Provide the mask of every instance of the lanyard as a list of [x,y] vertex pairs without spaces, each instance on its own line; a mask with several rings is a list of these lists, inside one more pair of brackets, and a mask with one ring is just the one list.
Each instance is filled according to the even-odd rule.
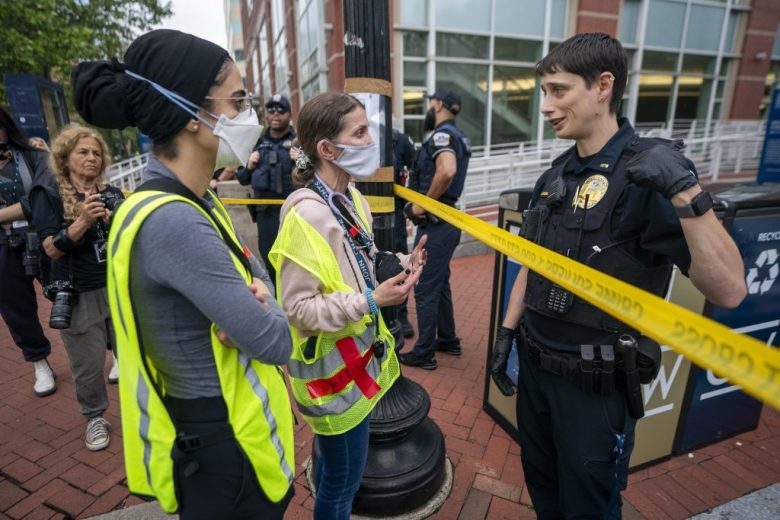
[[21,176],[20,167],[15,155],[12,155],[10,160],[14,166],[14,176],[10,183],[13,188],[13,192],[10,192],[6,186],[6,182],[0,183],[3,191],[8,198],[7,202],[9,206],[10,205],[18,202],[17,196],[18,188],[21,183]]
[[[320,195],[328,204],[336,219],[345,231],[345,235],[357,262],[367,287],[372,290],[374,287],[367,264],[363,255],[360,253],[359,248],[363,248],[368,256],[373,243],[368,233],[361,229],[349,214],[345,206],[344,210],[337,208],[335,200],[338,196],[328,190],[328,189],[316,175],[311,184],[312,189]],[[350,204],[350,200],[343,197]],[[360,247],[356,243],[356,241],[360,243]]]

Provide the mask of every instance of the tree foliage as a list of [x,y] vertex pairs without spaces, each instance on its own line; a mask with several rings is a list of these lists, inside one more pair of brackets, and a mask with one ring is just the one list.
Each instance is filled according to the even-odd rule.
[[76,62],[89,59],[103,59],[116,56],[121,58],[130,42],[141,33],[159,24],[166,17],[172,14],[170,2],[154,0],[0,0],[0,40],[2,47],[0,54],[0,72],[29,73],[41,75],[50,79],[65,79]]

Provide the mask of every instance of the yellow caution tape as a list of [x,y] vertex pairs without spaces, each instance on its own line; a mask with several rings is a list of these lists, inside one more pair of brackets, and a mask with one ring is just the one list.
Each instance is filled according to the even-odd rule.
[[776,408],[780,408],[780,352],[749,336],[736,333],[723,325],[603,273],[476,218],[396,184],[394,188],[397,195],[414,203],[500,252],[510,257],[662,344],[667,345],[700,366],[709,369],[743,388],[746,392]]
[[364,195],[364,197],[369,204],[372,213],[393,213],[395,209],[394,203],[395,199],[391,196],[378,196]]
[[229,198],[223,198],[219,197],[221,202],[226,205],[280,205],[284,204],[285,200],[283,199],[251,199]]

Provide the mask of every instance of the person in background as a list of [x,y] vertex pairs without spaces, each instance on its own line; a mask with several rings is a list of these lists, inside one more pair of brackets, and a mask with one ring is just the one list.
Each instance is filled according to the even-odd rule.
[[[414,170],[415,157],[414,142],[409,136],[393,128],[393,153],[394,183],[407,187],[409,173]],[[406,201],[395,195],[395,222],[394,227],[395,251],[401,253],[408,254],[408,248],[406,218],[403,211]],[[405,301],[397,306],[397,317],[403,336],[407,338],[414,336],[414,330],[408,319],[407,301]]]
[[129,46],[121,64],[117,60],[80,63],[73,73],[75,107],[86,121],[107,128],[136,127],[151,138],[154,146],[141,185],[119,208],[113,218],[108,271],[111,310],[116,331],[120,371],[120,396],[127,481],[132,492],[155,497],[166,512],[178,512],[181,520],[229,518],[234,519],[281,519],[294,493],[293,415],[280,364],[287,362],[292,348],[286,315],[272,298],[273,283],[237,234],[225,208],[208,186],[216,168],[235,166],[247,160],[261,131],[238,69],[225,49],[189,34],[161,28],[139,37]]
[[43,138],[39,137],[31,137],[29,140],[29,145],[38,150],[46,152],[51,152],[46,142]]
[[[536,72],[543,95],[541,111],[560,139],[571,139],[576,144],[554,160],[535,185],[529,209],[524,212],[523,237],[661,297],[666,290],[674,263],[715,306],[736,307],[746,294],[743,263],[736,245],[714,214],[711,196],[700,187],[694,166],[681,152],[681,143],[639,137],[627,119],[618,117],[627,79],[627,54],[619,41],[603,33],[578,34],[560,44],[537,64]],[[512,288],[502,325],[496,336],[490,368],[492,378],[503,395],[515,392],[505,373],[513,339],[517,337],[520,365],[516,410],[524,478],[539,519],[576,518],[613,519],[621,517],[621,491],[627,486],[629,461],[634,446],[635,424],[643,412],[630,400],[623,349],[656,354],[645,357],[660,362],[660,347],[623,323],[543,277],[522,267]],[[638,378],[634,378],[632,395],[641,395]],[[654,376],[650,367],[647,382]]]
[[[366,463],[371,412],[400,374],[393,337],[385,325],[379,308],[403,302],[419,278],[425,259],[423,238],[411,255],[394,255],[377,251],[372,238],[372,217],[366,200],[350,183],[350,177],[361,181],[374,174],[379,164],[379,145],[370,136],[365,108],[355,97],[346,94],[333,92],[316,95],[307,101],[299,115],[300,146],[293,175],[298,184],[306,186],[290,195],[282,208],[282,225],[269,257],[276,270],[279,298],[290,322],[293,339],[293,353],[287,365],[293,393],[302,416],[315,432],[315,519],[347,520]],[[377,277],[385,261],[396,263],[397,269],[387,270],[387,279],[380,281]]]
[[[431,370],[437,369],[436,351],[459,357],[462,352],[459,338],[457,337],[450,283],[450,261],[460,241],[461,230],[426,213],[422,207],[409,203],[407,207],[407,215],[418,227],[415,243],[424,235],[428,236],[427,248],[429,256],[428,265],[415,290],[415,298],[418,326],[418,339],[412,351],[400,354],[399,360],[404,365]],[[433,132],[423,143],[416,162],[416,178],[413,184],[415,190],[429,197],[451,206],[455,205],[463,190],[471,153],[470,141],[456,125],[456,118],[462,108],[459,94],[450,90],[439,90],[429,97],[429,107],[425,120],[425,130]]]
[[51,352],[51,346],[43,331],[39,321],[37,299],[34,283],[35,278],[45,285],[46,263],[35,229],[30,225],[29,204],[29,192],[34,185],[52,185],[53,181],[48,166],[48,154],[32,148],[5,107],[0,107],[0,314],[8,327],[14,342],[21,350],[25,361],[32,364],[35,376],[33,388],[35,395],[42,397],[54,393],[57,387],[55,376],[47,360]]
[[33,221],[46,254],[52,259],[51,282],[45,289],[45,293],[53,302],[49,326],[59,329],[69,359],[71,372],[76,388],[76,397],[87,423],[85,441],[86,448],[93,451],[105,449],[110,443],[110,425],[103,415],[109,404],[104,371],[107,346],[110,342],[109,312],[106,288],[106,270],[109,218],[114,208],[124,197],[121,191],[104,183],[104,174],[109,162],[109,150],[101,136],[92,130],[73,124],[64,128],[53,142],[50,164],[56,183],[56,188],[34,187],[30,195]]
[[[285,199],[295,188],[292,179],[293,162],[291,152],[296,135],[291,122],[291,107],[289,99],[285,95],[277,94],[270,97],[265,104],[267,125],[248,161],[246,168],[239,168],[236,174],[239,184],[252,186],[254,199]],[[249,210],[257,225],[258,235],[258,249],[272,279],[275,279],[275,270],[268,260],[268,255],[277,236],[280,223],[280,205],[276,205],[250,205]]]

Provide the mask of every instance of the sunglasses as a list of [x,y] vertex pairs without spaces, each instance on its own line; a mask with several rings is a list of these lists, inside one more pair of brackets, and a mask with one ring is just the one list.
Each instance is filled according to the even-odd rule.
[[289,111],[283,108],[284,107],[276,106],[266,107],[266,112],[270,114],[276,113],[283,114],[288,112]]

